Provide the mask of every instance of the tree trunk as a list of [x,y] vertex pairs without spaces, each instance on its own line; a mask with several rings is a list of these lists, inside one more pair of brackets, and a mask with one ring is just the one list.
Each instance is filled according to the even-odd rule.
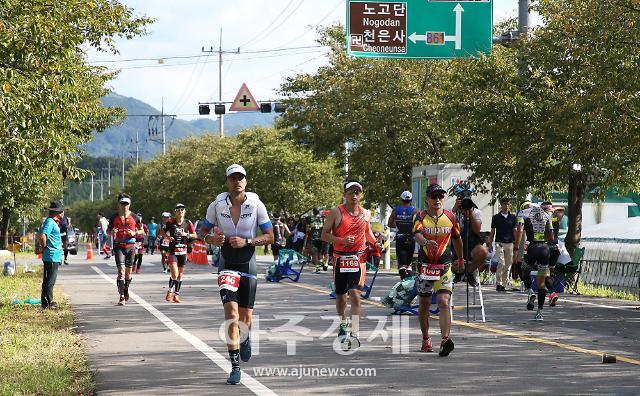
[[582,224],[582,207],[584,198],[586,183],[586,176],[580,172],[573,172],[569,178],[568,203],[568,231],[565,238],[565,245],[570,255],[573,255],[575,248],[579,246],[581,238]]
[[2,217],[0,221],[0,249],[7,249],[8,243],[8,231],[10,212],[10,208],[2,207]]

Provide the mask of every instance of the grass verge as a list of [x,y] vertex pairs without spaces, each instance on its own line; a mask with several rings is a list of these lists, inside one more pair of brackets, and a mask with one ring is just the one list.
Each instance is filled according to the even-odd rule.
[[39,305],[11,304],[12,299],[39,298],[42,278],[42,268],[35,273],[23,273],[19,266],[17,276],[6,277],[0,276],[0,395],[93,395],[92,375],[86,363],[84,345],[81,338],[73,330],[73,315],[69,305],[58,292],[54,298],[59,305],[59,310],[43,310]]
[[633,301],[640,301],[640,297],[639,295],[623,291],[616,290],[601,286],[597,286],[583,283],[579,281],[578,288],[579,293],[585,296],[599,297],[603,297],[617,299]]

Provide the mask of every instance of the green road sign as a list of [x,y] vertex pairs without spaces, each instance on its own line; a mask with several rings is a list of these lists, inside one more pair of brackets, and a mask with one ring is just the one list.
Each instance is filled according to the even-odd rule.
[[489,55],[492,48],[492,0],[465,1],[423,0],[381,1],[347,0],[347,46],[349,54],[358,57],[446,59],[475,56],[479,52]]

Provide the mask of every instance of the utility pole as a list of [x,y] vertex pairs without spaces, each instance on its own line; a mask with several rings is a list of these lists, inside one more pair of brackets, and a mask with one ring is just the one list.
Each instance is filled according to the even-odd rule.
[[[211,46],[209,50],[205,50],[203,46],[202,52],[210,54],[213,53],[217,53],[219,60],[218,64],[219,84],[219,102],[222,103],[222,75],[223,53],[233,53],[237,54],[241,52],[239,47],[236,51],[222,51],[222,28],[221,26],[220,31],[219,47],[217,51],[212,48]],[[219,118],[219,136],[224,138],[224,115],[220,113]]]
[[108,163],[108,196],[110,195],[111,185],[111,162],[109,158]]
[[91,184],[90,201],[93,202],[94,200],[94,177],[92,173],[91,178]]
[[124,192],[125,184],[125,153],[123,150],[122,157],[122,189]]
[[[164,111],[163,98],[162,96],[161,107],[161,118],[162,138],[162,149],[163,155],[166,154],[166,132],[165,128]],[[138,157],[136,157],[136,167],[138,164]],[[137,136],[136,139],[137,141]]]
[[[139,144],[139,132],[136,128],[135,150],[136,151],[130,151],[131,154],[135,154],[136,162],[136,166],[140,165],[139,164],[139,151],[140,153]],[[163,141],[163,149],[164,151],[165,144]]]
[[529,12],[530,4],[531,0],[519,0],[519,19],[518,17],[519,25],[519,32],[522,38],[526,38],[528,34],[529,28]]

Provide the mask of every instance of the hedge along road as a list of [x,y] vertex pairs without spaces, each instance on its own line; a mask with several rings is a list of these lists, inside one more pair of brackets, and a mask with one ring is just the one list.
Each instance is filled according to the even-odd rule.
[[[75,259],[60,271],[58,284],[69,297],[77,316],[78,331],[86,338],[89,364],[95,371],[96,389],[99,394],[212,394],[232,391],[239,394],[304,394],[309,393],[358,394],[403,393],[418,394],[441,392],[490,394],[519,392],[640,394],[640,310],[631,302],[570,296],[553,308],[545,307],[545,321],[535,322],[531,311],[525,309],[525,295],[518,293],[496,294],[490,286],[483,289],[488,323],[476,321],[467,324],[464,310],[460,310],[466,300],[465,286],[454,291],[455,313],[452,335],[457,347],[448,358],[418,352],[421,340],[417,317],[390,315],[390,310],[373,301],[365,303],[361,323],[362,346],[356,353],[347,355],[334,351],[333,343],[337,329],[334,301],[328,298],[330,272],[314,275],[308,266],[297,284],[289,282],[269,283],[260,277],[252,339],[254,355],[249,363],[241,363],[244,372],[242,386],[230,389],[225,383],[230,365],[221,332],[223,317],[214,267],[189,265],[185,273],[181,305],[163,301],[169,275],[160,272],[159,255],[145,255],[142,271],[132,282],[132,298],[126,307],[116,307],[115,268],[112,262],[98,258],[91,262]],[[395,274],[379,274],[372,296],[383,296],[398,279]],[[603,353],[617,355],[617,364],[601,364]],[[439,339],[438,320],[431,319],[431,337]],[[266,257],[260,263],[262,275],[269,262]]]

